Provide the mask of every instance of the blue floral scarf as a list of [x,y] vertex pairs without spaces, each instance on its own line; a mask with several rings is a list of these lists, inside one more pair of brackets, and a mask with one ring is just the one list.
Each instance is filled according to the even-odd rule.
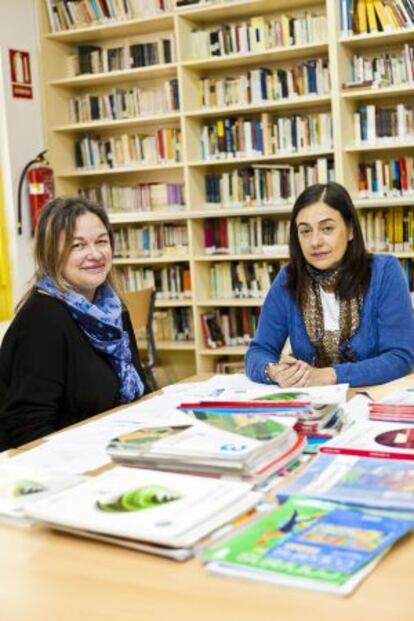
[[72,290],[66,292],[58,289],[50,277],[44,277],[37,282],[36,288],[55,298],[62,300],[69,308],[73,317],[87,337],[91,345],[98,350],[104,352],[108,357],[118,377],[120,384],[120,403],[129,403],[144,393],[144,385],[137,371],[133,365],[128,332],[122,329],[122,305],[118,296],[112,287],[107,284],[102,285],[98,290],[93,304],[80,294]]

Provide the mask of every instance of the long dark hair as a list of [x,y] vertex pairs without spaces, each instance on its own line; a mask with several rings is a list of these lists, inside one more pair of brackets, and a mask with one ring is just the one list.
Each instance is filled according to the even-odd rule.
[[301,210],[318,202],[323,203],[339,212],[342,216],[346,225],[353,231],[353,239],[349,241],[346,251],[339,269],[340,273],[335,290],[336,296],[341,300],[348,300],[359,295],[363,295],[369,286],[370,280],[370,259],[365,247],[363,236],[357,214],[351,198],[347,190],[340,184],[333,182],[325,184],[314,184],[303,191],[296,200],[292,210],[290,222],[289,250],[290,258],[287,268],[287,287],[299,304],[304,287],[306,272],[305,268],[306,262],[300,246],[296,221],[298,215]]

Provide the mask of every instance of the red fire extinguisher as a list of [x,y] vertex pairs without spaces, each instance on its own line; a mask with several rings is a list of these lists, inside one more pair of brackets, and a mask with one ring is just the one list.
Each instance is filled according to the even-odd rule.
[[22,234],[22,220],[21,191],[25,177],[28,184],[28,190],[30,210],[31,228],[32,235],[33,235],[42,209],[49,200],[53,199],[55,195],[53,171],[50,167],[45,157],[46,151],[43,151],[26,165],[22,172],[19,183],[18,208],[18,233]]

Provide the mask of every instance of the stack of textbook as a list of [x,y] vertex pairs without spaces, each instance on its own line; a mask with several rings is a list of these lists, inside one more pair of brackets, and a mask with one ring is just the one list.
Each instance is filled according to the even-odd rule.
[[259,502],[261,494],[251,491],[249,484],[243,482],[221,481],[205,477],[131,468],[116,467],[75,486],[28,505],[25,510],[29,516],[45,523],[53,528],[139,550],[153,553],[179,560],[183,560],[191,556],[193,547],[211,532],[249,510]]
[[377,421],[398,422],[405,423],[414,423],[414,387],[397,390],[386,397],[382,401],[369,403],[369,416],[370,420]]
[[210,475],[218,477],[229,476],[256,483],[262,481],[297,458],[304,446],[304,437],[297,434],[290,426],[281,423],[270,416],[265,417],[234,413],[230,413],[224,416],[216,413],[185,413],[177,411],[166,419],[166,424],[162,424],[162,418],[141,425],[136,431],[119,436],[111,441],[107,449],[109,454],[114,461],[135,466]]
[[315,387],[299,389],[277,389],[273,387],[263,386],[258,388],[238,389],[225,389],[213,399],[191,402],[184,402],[179,406],[182,411],[189,411],[201,415],[215,414],[224,416],[236,413],[248,415],[270,415],[294,420],[294,429],[299,433],[310,435],[317,434],[328,428],[335,428],[335,424],[341,415],[340,406],[346,399],[347,384],[323,387]]

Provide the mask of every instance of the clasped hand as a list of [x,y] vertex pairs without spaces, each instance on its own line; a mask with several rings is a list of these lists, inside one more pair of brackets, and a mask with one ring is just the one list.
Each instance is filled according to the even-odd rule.
[[331,367],[317,368],[312,366],[306,362],[298,359],[291,355],[283,355],[278,364],[271,367],[268,374],[271,380],[283,387],[321,385],[336,384],[336,375],[335,370]]

